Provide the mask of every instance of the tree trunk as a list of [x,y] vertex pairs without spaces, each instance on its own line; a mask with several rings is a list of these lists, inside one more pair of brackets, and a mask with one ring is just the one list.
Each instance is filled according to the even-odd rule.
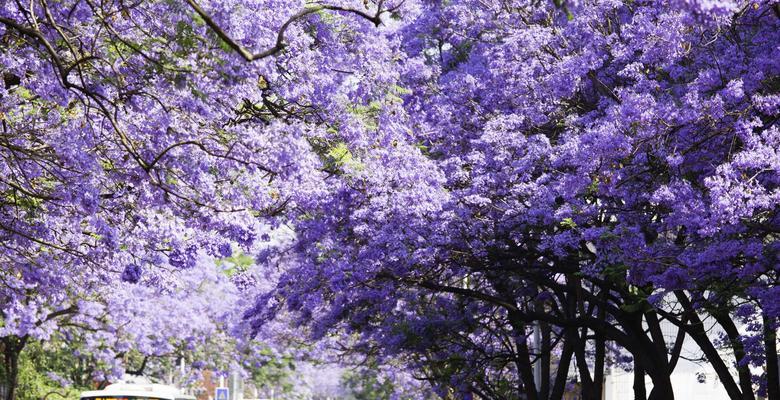
[[6,387],[6,391],[4,400],[15,400],[16,396],[16,391],[18,383],[18,373],[19,375],[18,364],[20,355],[26,343],[27,339],[26,337],[20,338],[16,336],[9,336],[2,339],[3,351],[3,364],[4,368],[3,383]]
[[540,323],[541,337],[542,341],[541,346],[541,354],[539,359],[541,363],[541,384],[539,390],[540,398],[547,400],[550,396],[550,382],[551,368],[550,366],[551,358],[550,354],[551,350],[550,344],[551,340],[551,331],[550,326],[546,323]]
[[674,400],[674,393],[669,374],[664,371],[660,373],[652,375],[651,378],[653,381],[653,387],[648,397],[648,400]]
[[582,333],[578,341],[575,346],[575,354],[577,363],[577,367],[580,373],[581,393],[582,400],[601,400],[594,391],[594,383],[587,362],[586,352],[588,328],[582,328]]
[[[605,335],[599,332],[595,332],[595,338],[594,343],[595,349],[594,372],[593,377],[594,393],[597,397],[598,400],[603,399],[604,383],[605,357],[606,357],[606,342]],[[602,320],[606,319],[606,312],[603,306],[598,308],[598,318]],[[599,297],[604,297],[602,292]]]
[[778,371],[778,360],[777,337],[777,332],[771,320],[765,316],[763,317],[764,333],[764,344],[766,356],[766,361],[767,367],[766,371],[767,375],[767,400],[780,400],[780,371]]
[[727,313],[712,313],[716,320],[723,328],[728,337],[735,356],[736,366],[738,372],[739,382],[743,400],[755,400],[752,382],[752,375],[748,363],[744,361],[746,354],[738,329],[731,318]]
[[728,367],[708,336],[703,323],[690,301],[685,292],[679,290],[674,292],[679,303],[687,314],[687,319],[691,324],[682,326],[697,344],[707,358],[710,364],[716,372],[728,395],[731,400],[742,400],[742,394]]
[[518,329],[520,327],[513,327],[515,330],[515,340],[517,349],[516,361],[516,365],[519,371],[523,385],[523,389],[522,393],[525,395],[527,400],[538,400],[538,395],[534,379],[527,342],[527,336],[523,336],[524,330]]
[[648,397],[648,400],[672,400],[674,397],[673,389],[670,378],[671,372],[669,365],[666,343],[657,314],[651,310],[644,315],[652,341],[652,345],[657,353],[657,358],[659,364],[657,368],[647,370],[653,381],[653,387]]
[[[677,335],[670,355],[669,364],[669,370],[670,374],[673,373],[680,358],[681,354],[684,344],[686,334],[682,328],[678,328]],[[683,318],[682,323],[687,323],[687,319]]]
[[662,360],[666,366],[668,366],[668,362],[666,341],[662,331],[658,317],[655,311],[651,310],[646,312],[644,316],[646,321],[652,342],[658,355]]
[[635,361],[634,364],[633,378],[633,382],[634,396],[635,400],[647,400],[647,397],[645,381],[645,375],[644,370],[639,363]]
[[576,333],[570,328],[566,328],[566,332],[564,335],[563,347],[558,365],[555,379],[549,399],[552,400],[561,400],[563,397],[568,377],[571,361],[574,351],[574,342],[576,339]]

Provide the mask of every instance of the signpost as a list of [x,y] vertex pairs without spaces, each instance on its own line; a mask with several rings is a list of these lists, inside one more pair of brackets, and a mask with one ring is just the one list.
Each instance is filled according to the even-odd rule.
[[215,390],[215,396],[214,400],[229,400],[229,389],[226,387],[216,387]]

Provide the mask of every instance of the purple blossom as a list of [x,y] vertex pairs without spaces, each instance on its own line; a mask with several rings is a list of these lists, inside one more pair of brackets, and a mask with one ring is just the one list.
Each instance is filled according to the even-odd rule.
[[229,242],[222,242],[218,247],[218,254],[223,257],[228,257],[232,256],[233,253],[232,246]]
[[126,266],[121,275],[121,279],[126,282],[133,283],[138,283],[143,275],[143,268],[136,264],[130,264]]

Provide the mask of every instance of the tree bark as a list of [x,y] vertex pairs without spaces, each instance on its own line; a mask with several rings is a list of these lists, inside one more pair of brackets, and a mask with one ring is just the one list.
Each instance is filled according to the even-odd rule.
[[574,351],[574,342],[576,339],[576,333],[571,328],[567,328],[564,338],[563,346],[556,373],[555,379],[549,399],[552,400],[561,400],[563,397],[567,381],[572,358]]
[[538,361],[541,362],[541,384],[539,390],[541,400],[542,399],[549,399],[550,395],[550,381],[551,369],[550,365],[551,359],[550,352],[551,354],[551,331],[550,326],[546,323],[540,322],[541,337],[542,341],[541,346],[541,354]]
[[[670,355],[669,364],[669,370],[670,374],[673,372],[680,358],[686,335],[684,330],[682,328],[678,328],[677,335]],[[687,319],[683,318],[682,323],[687,323]]]
[[587,344],[587,338],[588,328],[582,328],[582,333],[577,342],[575,348],[575,353],[577,364],[577,368],[580,373],[581,392],[582,400],[601,400],[594,391],[594,383],[587,362],[587,358],[585,353]]
[[738,329],[731,318],[727,313],[716,312],[712,314],[724,330],[729,339],[729,341],[734,353],[739,380],[740,389],[742,393],[742,400],[755,400],[752,382],[752,375],[748,363],[743,361],[746,354]]
[[742,394],[728,367],[712,343],[705,330],[703,322],[699,317],[690,300],[684,292],[679,290],[674,292],[678,301],[687,314],[686,318],[691,324],[682,324],[678,326],[684,328],[691,337],[697,344],[707,358],[710,364],[716,372],[728,395],[731,400],[742,400]]
[[647,400],[647,396],[645,382],[645,375],[644,370],[639,363],[635,361],[634,364],[633,378],[633,382],[634,396],[635,400]]
[[[606,351],[606,342],[605,335],[599,332],[595,332],[595,338],[594,342],[595,350],[594,371],[593,378],[593,390],[596,397],[599,400],[603,399],[604,381],[604,375]],[[599,319],[606,319],[606,313],[603,307],[599,307],[598,314]]]
[[672,386],[669,374],[665,372],[651,375],[651,379],[653,380],[653,387],[647,399],[650,400],[673,400],[674,398],[673,386]]
[[15,400],[16,396],[16,391],[18,383],[18,376],[19,372],[18,365],[20,355],[27,341],[27,337],[8,336],[2,339],[3,351],[3,362],[4,370],[3,383],[6,387],[6,391],[4,400]]
[[522,392],[526,397],[527,400],[538,400],[538,395],[535,384],[533,372],[530,360],[530,356],[524,326],[520,330],[521,326],[513,326],[515,333],[515,340],[517,348],[516,366],[517,366],[523,386]]
[[767,367],[766,371],[767,377],[767,400],[780,400],[780,373],[778,365],[777,331],[773,325],[772,321],[764,315],[763,319],[764,331],[764,344],[766,356],[766,361]]

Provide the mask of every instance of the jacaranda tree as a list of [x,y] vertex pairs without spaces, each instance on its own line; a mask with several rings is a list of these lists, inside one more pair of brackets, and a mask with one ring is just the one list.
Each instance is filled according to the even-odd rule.
[[[585,398],[600,399],[605,362],[633,363],[637,398],[645,398],[644,374],[653,380],[652,399],[674,398],[670,379],[686,337],[698,345],[732,399],[753,399],[757,393],[779,398],[776,351],[777,306],[778,154],[778,4],[767,3],[586,2],[573,4],[454,1],[425,2],[393,36],[403,54],[396,63],[401,74],[398,87],[375,99],[364,125],[381,144],[365,140],[346,141],[349,159],[329,184],[330,200],[300,214],[294,263],[275,292],[260,301],[256,311],[258,326],[275,312],[291,310],[311,326],[313,335],[344,334],[358,351],[405,357],[441,388],[442,393],[477,394],[484,398],[561,398],[574,359]],[[539,349],[528,348],[533,328],[541,330]],[[664,337],[661,324],[678,327],[677,338]],[[542,363],[542,382],[535,382],[532,367]],[[715,335],[703,321],[715,320]]]
[[[114,294],[138,291],[134,295],[168,297],[182,288],[180,276],[190,274],[200,257],[229,257],[233,247],[248,249],[257,233],[257,218],[271,218],[284,210],[312,203],[325,185],[321,159],[332,148],[323,115],[330,105],[312,106],[312,98],[339,104],[336,100],[359,90],[346,87],[337,92],[331,89],[351,76],[333,69],[353,68],[377,75],[378,62],[390,56],[377,41],[359,34],[389,10],[359,11],[336,5],[311,8],[301,3],[281,2],[102,2],[68,1],[3,2],[0,6],[0,71],[3,81],[0,103],[2,169],[0,227],[3,248],[0,293],[2,305],[2,349],[8,398],[13,398],[19,353],[29,340],[44,340],[62,325],[73,326],[73,320],[94,322]],[[153,321],[163,320],[169,310],[135,301],[127,305]],[[144,348],[144,353],[164,352],[169,344],[164,335],[157,336],[157,350]],[[266,49],[255,56],[233,51],[244,47]],[[157,290],[126,288],[129,282]],[[232,297],[221,294],[213,298],[226,303]],[[115,331],[102,331],[110,343]],[[305,18],[320,27],[295,22]],[[161,331],[189,335],[180,329]],[[78,323],[88,331],[96,326]]]
[[[774,0],[752,2],[626,1],[273,1],[41,1],[8,1],[0,7],[2,152],[3,344],[8,369],[25,338],[41,338],[101,285],[128,281],[165,292],[172,278],[193,268],[200,256],[227,257],[235,247],[254,254],[276,282],[246,315],[258,334],[274,319],[292,322],[296,334],[337,343],[346,354],[405,363],[443,396],[495,398],[560,399],[575,367],[584,398],[600,399],[605,365],[614,361],[634,368],[636,398],[673,399],[672,375],[686,336],[700,347],[732,399],[780,398],[777,367],[778,277],[780,98],[780,5]],[[661,323],[677,327],[675,340],[663,336]],[[644,375],[651,377],[654,388],[646,394]],[[293,232],[281,241],[272,233]],[[713,323],[722,337],[709,333]]]

